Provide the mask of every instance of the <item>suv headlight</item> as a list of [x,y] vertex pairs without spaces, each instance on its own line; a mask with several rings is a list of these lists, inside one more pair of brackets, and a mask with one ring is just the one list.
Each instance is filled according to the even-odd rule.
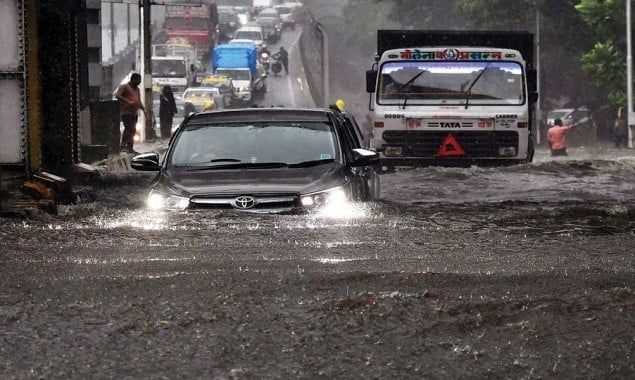
[[147,198],[146,203],[148,208],[154,210],[184,210],[188,207],[189,203],[189,198],[164,193],[156,190],[151,190]]
[[302,195],[301,200],[302,205],[306,207],[321,206],[347,203],[349,199],[348,192],[341,186],[318,192]]

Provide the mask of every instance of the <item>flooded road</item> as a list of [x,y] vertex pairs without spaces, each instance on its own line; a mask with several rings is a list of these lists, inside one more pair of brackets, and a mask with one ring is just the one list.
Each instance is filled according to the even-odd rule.
[[316,215],[258,215],[230,213],[152,213],[143,208],[145,189],[153,175],[139,172],[105,173],[100,184],[78,188],[79,204],[59,208],[59,216],[34,212],[26,219],[0,218],[0,376],[4,378],[80,378],[91,375],[107,378],[286,378],[557,377],[628,378],[635,374],[635,258],[635,159],[630,151],[574,149],[569,158],[554,160],[541,150],[533,164],[501,168],[420,168],[382,175],[382,200]]

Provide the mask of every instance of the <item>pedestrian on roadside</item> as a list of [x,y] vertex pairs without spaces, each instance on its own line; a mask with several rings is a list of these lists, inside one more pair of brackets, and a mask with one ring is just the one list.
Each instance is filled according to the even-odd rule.
[[162,89],[160,96],[160,107],[159,111],[160,119],[160,124],[161,140],[169,140],[171,136],[173,120],[174,116],[177,112],[177,108],[176,103],[171,86],[166,84]]
[[547,132],[548,141],[550,148],[552,156],[567,156],[566,146],[567,148],[566,134],[578,125],[563,126],[562,120],[558,118],[559,119],[555,119],[554,124]]
[[121,150],[130,153],[137,153],[133,150],[134,138],[136,131],[136,126],[138,118],[138,111],[141,109],[145,114],[146,110],[141,101],[141,97],[139,87],[138,87],[141,82],[141,76],[137,73],[132,73],[129,82],[120,85],[117,90],[115,96],[119,100],[120,108],[120,115],[124,128],[123,134],[121,140]]
[[628,147],[628,122],[623,108],[618,109],[618,115],[614,125],[613,137],[614,139],[615,147],[619,149]]
[[285,48],[281,46],[279,50],[276,54],[276,59],[280,60],[283,65],[286,74],[288,75],[289,73],[288,67],[289,61],[288,51],[284,49]]

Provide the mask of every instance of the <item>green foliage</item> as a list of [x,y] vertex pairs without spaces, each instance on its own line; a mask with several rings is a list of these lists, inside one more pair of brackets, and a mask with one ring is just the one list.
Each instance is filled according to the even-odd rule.
[[468,22],[468,29],[495,30],[499,29],[510,30],[533,30],[535,25],[535,0],[518,0],[514,1],[506,0],[456,0],[455,5],[456,11],[463,15]]
[[608,97],[610,104],[617,108],[625,106],[627,102],[627,95],[625,90],[626,76],[623,52],[611,41],[605,42],[597,42],[593,48],[582,57],[582,68],[588,76],[594,79],[598,86],[605,86],[608,90]]
[[575,7],[582,17],[589,25],[593,27],[597,36],[601,40],[609,40],[619,41],[621,45],[626,43],[624,31],[625,29],[625,7],[624,0],[582,0]]
[[616,108],[625,106],[627,102],[626,86],[625,43],[625,5],[623,0],[581,0],[576,9],[585,21],[594,28],[598,41],[582,58],[582,68],[598,87],[607,88],[609,103]]
[[376,42],[376,30],[383,29],[400,28],[400,23],[391,20],[391,16],[395,13],[394,8],[395,4],[391,1],[367,0],[350,0],[344,12],[346,20],[346,34],[347,42],[357,45],[368,46],[372,46],[372,51]]

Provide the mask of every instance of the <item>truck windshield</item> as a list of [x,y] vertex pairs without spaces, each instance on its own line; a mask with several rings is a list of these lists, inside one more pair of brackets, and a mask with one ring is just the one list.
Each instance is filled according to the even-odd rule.
[[[477,61],[462,62],[458,61],[447,62],[433,61],[428,62],[399,61],[384,63],[381,67],[378,86],[377,101],[379,105],[402,105],[406,102],[410,105],[465,105],[468,92],[470,105],[519,105],[525,103],[523,72],[521,65],[517,62]],[[426,75],[419,75],[424,71]]]
[[209,30],[209,25],[207,18],[199,18],[191,17],[187,18],[183,17],[167,17],[165,20],[165,29],[171,29],[194,30]]
[[184,60],[152,60],[152,75],[156,77],[169,78],[181,78],[187,76],[186,69],[186,65]]
[[233,80],[251,80],[250,72],[249,70],[227,69],[219,69],[215,72],[219,75],[221,75],[229,77]]

